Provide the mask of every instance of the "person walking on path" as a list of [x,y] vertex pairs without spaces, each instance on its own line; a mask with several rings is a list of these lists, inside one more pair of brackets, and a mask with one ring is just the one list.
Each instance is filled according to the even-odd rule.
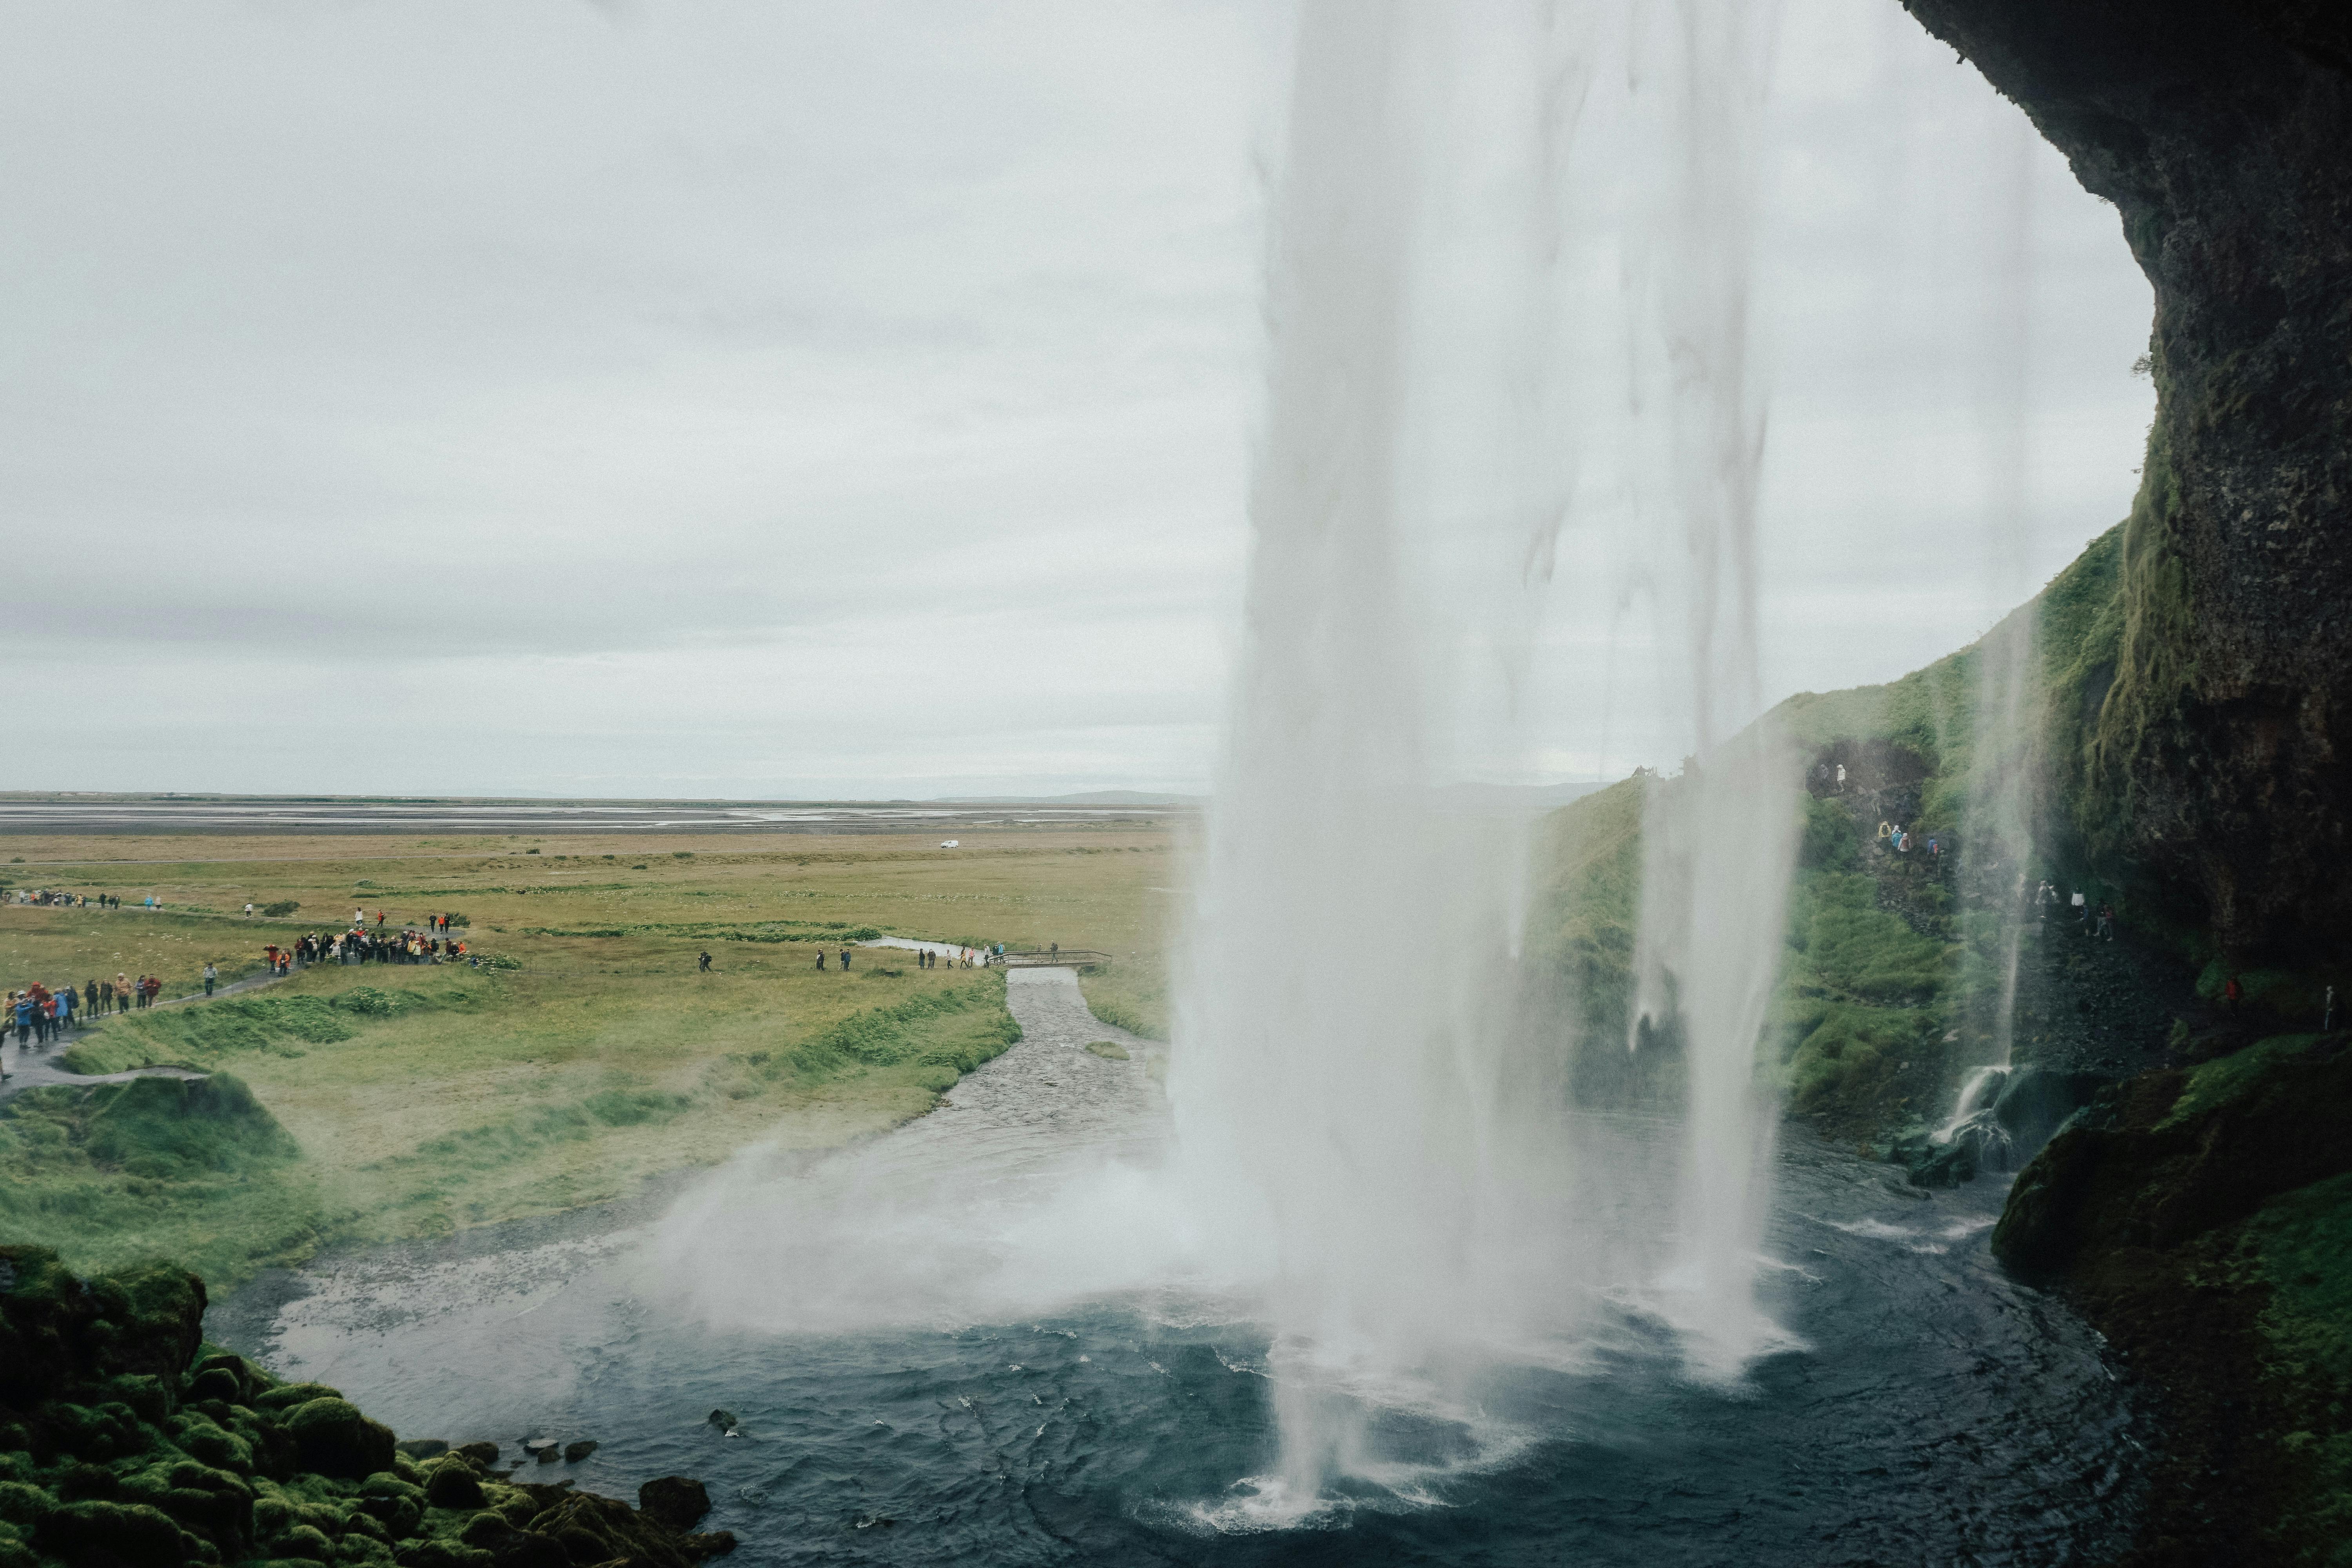
[[845,973],[851,968],[852,955],[850,950],[845,946],[839,951],[840,968]]
[[254,918],[255,910],[255,906],[250,900],[244,905],[244,913],[247,919]]
[[133,1005],[131,983],[125,973],[119,971],[114,981],[115,1009],[119,1012],[128,1012]]
[[816,969],[820,972],[824,972],[826,968],[826,953],[821,947],[816,953]]
[[698,973],[708,973],[711,970],[712,959],[711,954],[706,951],[698,953]]
[[218,974],[216,965],[208,962],[203,970],[204,994],[208,997],[213,996]]

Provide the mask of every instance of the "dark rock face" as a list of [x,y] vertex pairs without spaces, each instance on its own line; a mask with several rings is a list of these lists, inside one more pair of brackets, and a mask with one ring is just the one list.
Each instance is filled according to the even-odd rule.
[[2167,1251],[2252,1212],[2263,1201],[2352,1170],[2352,1045],[2340,1037],[2301,1052],[2282,1055],[2248,1072],[2236,1090],[2207,1106],[2182,1104],[2188,1074],[2151,1073],[2117,1088],[2058,1134],[2020,1174],[1990,1242],[1998,1258],[2023,1273],[2057,1274],[2099,1254],[2131,1248]]
[[2226,953],[2272,950],[2305,962],[2341,962],[2352,939],[2352,886],[2337,876],[2352,814],[2352,8],[2276,0],[1903,0],[1926,27],[1965,55],[2067,155],[2083,185],[2119,207],[2125,235],[2157,293],[2151,361],[2160,398],[2141,494],[2124,533],[2121,636],[2116,660],[2053,734],[2064,806],[2093,860],[2184,918],[2208,922]]
[[2064,1125],[2018,1177],[1990,1242],[1996,1257],[2017,1272],[2061,1284],[2132,1366],[2155,1375],[2164,1392],[2162,1439],[2150,1457],[2150,1498],[2128,1568],[2320,1563],[2341,1543],[2342,1475],[2314,1458],[2347,1431],[2349,1386],[2326,1358],[2292,1348],[2327,1342],[2342,1330],[2335,1297],[2296,1298],[2305,1262],[2280,1273],[2271,1237],[2330,1233],[2294,1229],[2341,1200],[2352,1153],[2352,1038],[2281,1036],[2191,1071],[2152,1071],[2110,1088]]

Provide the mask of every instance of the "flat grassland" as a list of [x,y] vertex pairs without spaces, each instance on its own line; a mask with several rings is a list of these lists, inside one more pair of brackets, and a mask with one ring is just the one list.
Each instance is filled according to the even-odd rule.
[[[168,1254],[223,1284],[335,1241],[398,1239],[581,1206],[625,1195],[648,1176],[720,1160],[755,1140],[824,1148],[925,1112],[957,1078],[1016,1039],[999,973],[917,966],[910,954],[855,946],[866,935],[1089,949],[1114,955],[1087,984],[1109,1016],[1163,1028],[1164,935],[1179,857],[1165,829],[969,830],[954,851],[927,837],[716,836],[477,839],[222,837],[10,838],[10,884],[164,900],[163,914],[0,906],[0,972],[12,986],[153,972],[172,996],[191,990],[208,959],[230,976],[259,969],[261,945],[384,913],[387,931],[446,910],[494,966],[327,963],[243,994],[117,1017],[83,1035],[65,1064],[89,1073],[173,1063],[220,1074],[209,1094],[154,1079],[123,1089],[40,1089],[0,1104],[0,1237],[55,1246],[79,1268]],[[291,900],[300,907],[284,920],[246,919],[241,909]]]

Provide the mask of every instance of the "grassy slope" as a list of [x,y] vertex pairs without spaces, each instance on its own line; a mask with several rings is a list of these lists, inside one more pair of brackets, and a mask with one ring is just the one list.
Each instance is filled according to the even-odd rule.
[[[1766,1048],[1797,1110],[1820,1115],[1839,1131],[1862,1131],[1935,1113],[1956,1060],[1980,1059],[1998,935],[1994,923],[1958,907],[1953,888],[1956,856],[1937,867],[1881,850],[1860,801],[1811,800],[1788,927],[1789,952]],[[1818,754],[1857,745],[1899,749],[1925,767],[1907,821],[1921,839],[1931,834],[1958,846],[1969,828],[1970,794],[2012,778],[2049,777],[2056,756],[2076,746],[2074,721],[2112,662],[2120,628],[2115,600],[2120,528],[2095,541],[2040,595],[1983,640],[1889,684],[1788,699],[1773,717],[1799,742]],[[1531,941],[1543,964],[1566,977],[1587,1036],[1622,1045],[1639,895],[1642,790],[1677,785],[1634,779],[1570,805],[1549,824]],[[2034,696],[2003,753],[1977,756],[1978,701],[1987,648],[2023,630],[2032,635]],[[2046,819],[2059,795],[2029,788],[2023,808]],[[2053,865],[2065,861],[2079,836],[2062,825]],[[2115,890],[2094,881],[2095,897]]]
[[[73,1051],[85,1071],[172,1061],[234,1073],[302,1149],[299,1160],[222,1170],[131,1173],[118,1152],[91,1141],[82,1091],[37,1091],[0,1109],[0,1231],[58,1248],[79,1268],[167,1252],[222,1283],[334,1238],[423,1235],[610,1199],[650,1174],[721,1157],[758,1137],[825,1146],[925,1111],[953,1078],[1009,1043],[1001,978],[861,950],[849,974],[814,969],[814,952],[869,926],[913,936],[1093,946],[1151,964],[1167,841],[1158,834],[1000,835],[956,855],[890,838],[701,841],[687,857],[572,840],[563,858],[497,854],[394,861],[385,841],[186,840],[164,847],[205,853],[135,874],[173,900],[229,907],[281,896],[347,916],[356,896],[402,920],[443,908],[467,912],[475,942],[521,967],[318,967],[259,992],[109,1021]],[[10,945],[86,965],[123,942],[126,923],[189,965],[304,929],[299,923],[6,909],[0,917]],[[90,863],[71,885],[97,889],[130,871]],[[108,839],[94,847],[144,858],[155,841]],[[717,973],[696,973],[696,953],[708,949]]]

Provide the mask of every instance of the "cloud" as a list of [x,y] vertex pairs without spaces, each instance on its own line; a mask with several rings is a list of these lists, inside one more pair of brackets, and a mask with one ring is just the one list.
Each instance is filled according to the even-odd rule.
[[[136,712],[75,747],[10,749],[5,787],[649,791],[667,778],[896,794],[959,787],[1196,786],[1208,773],[1247,548],[1243,510],[1258,384],[1264,153],[1280,110],[1286,12],[1242,0],[904,5],[149,6],[15,7],[0,80],[7,292],[0,296],[0,506],[7,518],[8,688],[25,712]],[[1958,644],[2122,513],[2150,396],[2126,371],[2146,339],[2149,300],[2113,223],[1982,83],[1885,4],[1803,0],[1782,42],[1758,282],[1774,391],[1764,515],[1768,693],[1886,678]],[[1588,452],[1540,664],[1521,712],[1550,757],[1674,760],[1674,723],[1633,700],[1666,637],[1641,584],[1664,568],[1611,533],[1651,477]],[[1422,490],[1434,537],[1514,502],[1482,423],[1498,402],[1475,381],[1516,330],[1469,191],[1456,245],[1434,251],[1426,307],[1465,347],[1428,365],[1433,461]],[[1576,210],[1572,259],[1598,295],[1614,289],[1622,235]],[[2031,274],[2020,282],[1991,247],[2025,193]],[[2032,515],[2020,548],[1998,547],[1990,518],[2017,489]],[[2025,309],[2027,358],[1992,353],[1988,331]],[[1585,396],[1611,395],[1611,347],[1589,342]],[[2029,395],[2033,438],[2016,449],[2002,397]]]

